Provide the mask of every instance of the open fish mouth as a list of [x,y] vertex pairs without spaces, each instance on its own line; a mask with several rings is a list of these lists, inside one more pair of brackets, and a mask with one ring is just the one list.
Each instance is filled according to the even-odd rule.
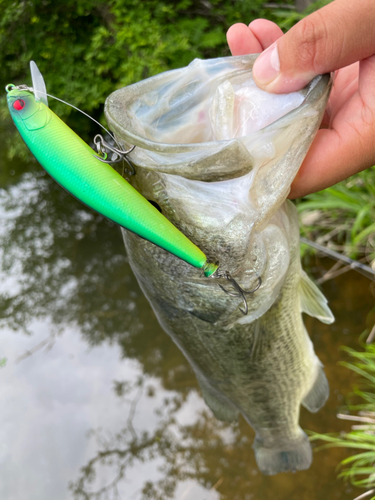
[[[306,128],[312,138],[321,121],[321,114],[325,107],[331,85],[330,75],[318,76],[306,87],[300,91],[285,95],[272,95],[257,88],[252,79],[252,67],[258,55],[249,55],[215,59],[206,61],[195,60],[186,68],[169,71],[114,92],[107,98],[105,112],[110,127],[125,144],[138,146],[132,157],[139,167],[199,180],[216,181],[242,176],[252,170],[260,157],[271,157],[282,153],[277,138],[284,129],[283,150],[294,141],[284,139],[294,135],[290,129],[298,123],[296,136],[302,136]],[[300,154],[302,162],[312,139]]]

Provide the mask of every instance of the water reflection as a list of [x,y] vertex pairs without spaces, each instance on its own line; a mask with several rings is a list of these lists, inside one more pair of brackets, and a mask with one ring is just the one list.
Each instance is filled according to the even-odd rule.
[[[282,500],[313,499],[351,499],[355,494],[335,479],[335,464],[346,454],[341,450],[331,450],[320,454],[309,471],[268,478],[258,472],[251,446],[254,437],[248,423],[230,424],[217,421],[203,401],[193,371],[181,353],[159,326],[129,269],[118,229],[89,212],[41,173],[40,168],[28,166],[29,171],[0,191],[1,219],[0,364],[1,389],[0,394],[0,498],[38,500],[124,499],[271,500],[277,495]],[[325,289],[338,320],[333,326],[325,326],[308,318],[307,325],[330,381],[332,396],[318,418],[303,411],[301,427],[324,432],[338,430],[335,413],[348,389],[352,375],[336,365],[341,344],[356,345],[356,337],[364,328],[364,318],[373,304],[366,279],[356,274],[347,275],[328,284]]]
[[[25,174],[20,183],[1,193],[1,205],[5,211],[2,242],[2,271],[17,277],[18,284],[16,294],[9,290],[8,297],[1,303],[1,320],[14,328],[25,327],[31,318],[40,317],[47,312],[52,313],[55,323],[74,320],[86,331],[96,331],[92,343],[100,340],[97,336],[105,337],[123,330],[124,321],[128,322],[134,308],[134,302],[129,275],[122,272],[126,262],[120,239],[117,246],[112,241],[108,242],[110,233],[115,229],[108,224],[100,224],[101,219],[92,213],[82,210],[80,205],[56,185],[42,172],[38,171],[34,174]],[[100,252],[95,251],[100,241]]]

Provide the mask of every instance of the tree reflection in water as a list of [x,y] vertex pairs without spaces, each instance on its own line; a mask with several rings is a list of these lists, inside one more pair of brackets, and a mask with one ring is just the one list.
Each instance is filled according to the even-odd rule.
[[[208,487],[216,482],[217,471],[226,463],[221,450],[226,446],[220,433],[230,426],[218,422],[206,411],[202,412],[197,422],[191,426],[177,425],[175,416],[191,392],[197,388],[195,377],[183,356],[160,328],[128,265],[120,232],[113,224],[87,209],[63,190],[36,166],[0,190],[1,224],[0,272],[4,278],[0,296],[0,326],[28,332],[28,324],[35,319],[50,318],[58,331],[68,324],[76,324],[91,347],[104,342],[115,342],[121,346],[123,357],[135,358],[141,363],[144,375],[141,380],[131,383],[117,382],[113,388],[119,397],[126,399],[136,386],[138,393],[131,403],[125,429],[108,440],[98,431],[92,432],[97,441],[98,452],[81,471],[81,476],[70,486],[75,498],[116,498],[119,483],[126,475],[126,471],[138,462],[144,463],[159,457],[164,459],[163,478],[156,485],[146,480],[142,498],[171,498],[178,482],[191,478],[199,478]],[[161,378],[163,387],[174,390],[174,399],[166,400],[157,412],[160,420],[155,430],[138,433],[134,424],[134,414],[137,402],[143,391],[147,374]],[[114,478],[109,484],[95,491],[90,489],[98,469],[110,465],[114,470]],[[207,446],[208,435],[213,463],[208,468],[203,451]],[[44,342],[20,357],[19,361],[46,347]],[[152,397],[152,392],[148,391],[144,397]]]
[[[120,232],[114,225],[84,207],[58,186],[35,165],[8,164],[1,165],[0,188],[0,272],[2,283],[0,294],[0,326],[25,331],[32,320],[50,318],[58,331],[68,325],[76,325],[89,346],[98,346],[104,342],[120,345],[121,357],[136,359],[140,364],[142,375],[140,379],[129,383],[120,380],[112,386],[121,401],[128,402],[129,414],[124,414],[122,430],[114,435],[107,429],[93,431],[91,437],[96,443],[91,457],[70,484],[70,492],[76,500],[96,500],[115,499],[126,486],[126,480],[135,466],[155,461],[162,478],[153,481],[146,477],[138,497],[144,500],[173,498],[181,482],[192,480],[208,493],[201,497],[210,500],[253,500],[273,498],[276,487],[280,499],[328,498],[327,481],[332,485],[331,493],[336,487],[329,461],[337,463],[337,451],[331,451],[328,461],[323,457],[314,463],[313,470],[295,475],[285,475],[264,479],[257,471],[252,448],[253,432],[244,421],[231,425],[217,421],[199,399],[199,410],[188,424],[179,416],[185,407],[196,408],[188,400],[200,392],[193,372],[183,355],[159,326],[128,265]],[[153,393],[148,384],[151,377],[157,377],[162,388],[174,392],[157,407],[157,423],[154,429],[140,429],[137,423],[136,405],[139,398],[153,398]],[[109,469],[110,479],[104,484],[97,484],[103,469]],[[326,416],[326,430],[335,427],[335,412],[331,411],[330,427]],[[351,494],[343,492],[340,486],[336,498],[351,498]],[[330,338],[328,327],[320,327],[324,339]],[[341,344],[341,339],[336,339],[337,346],[330,345],[331,352]],[[330,380],[340,380],[333,372]],[[314,428],[313,420],[307,427]]]
[[52,314],[53,320],[57,325],[65,322],[76,321],[85,332],[96,332],[91,341],[95,342],[123,331],[124,320],[128,324],[134,308],[135,286],[129,288],[130,274],[122,272],[127,265],[121,238],[114,239],[111,233],[116,230],[109,222],[103,221],[101,217],[87,210],[42,172],[38,171],[31,174],[25,174],[20,183],[2,192],[0,201],[6,212],[5,234],[2,239],[2,271],[18,277],[17,294],[8,293],[1,303],[1,321],[15,329],[26,326],[30,319]]
[[[135,409],[144,388],[145,379],[137,381],[137,394],[131,402],[126,427],[119,433],[111,438],[104,438],[105,431],[91,433],[97,439],[98,449],[96,454],[81,471],[79,478],[69,486],[76,500],[92,499],[99,500],[121,498],[121,482],[126,478],[127,470],[140,464],[157,459],[163,461],[159,469],[162,473],[162,479],[153,482],[145,480],[141,495],[142,500],[163,500],[167,498],[173,498],[179,483],[190,480],[198,481],[202,486],[213,493],[220,484],[221,498],[251,499],[252,479],[257,473],[250,458],[252,437],[238,426],[233,426],[217,421],[206,408],[195,415],[195,421],[188,425],[179,422],[178,414],[182,407],[185,399],[183,395],[177,394],[171,398],[166,398],[163,403],[156,411],[161,419],[153,432],[137,432],[134,420]],[[95,482],[98,470],[110,467],[111,478],[104,487],[95,488]],[[116,393],[123,398],[134,388],[129,384],[117,383]],[[231,481],[224,481],[223,477],[232,477]],[[215,495],[208,498],[214,499],[219,498]]]

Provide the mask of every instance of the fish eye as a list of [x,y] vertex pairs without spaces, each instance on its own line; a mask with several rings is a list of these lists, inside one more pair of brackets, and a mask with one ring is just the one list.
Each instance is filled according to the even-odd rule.
[[25,101],[21,99],[17,99],[13,104],[13,108],[18,111],[22,110],[23,109],[25,105]]

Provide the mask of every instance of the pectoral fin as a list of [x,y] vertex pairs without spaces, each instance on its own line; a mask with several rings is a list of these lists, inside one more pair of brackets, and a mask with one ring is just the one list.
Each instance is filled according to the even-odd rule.
[[328,324],[332,323],[334,321],[334,317],[330,309],[327,304],[327,300],[318,288],[310,279],[304,271],[302,271],[299,286],[299,291],[301,307],[301,310],[309,315],[318,319],[322,322]]

